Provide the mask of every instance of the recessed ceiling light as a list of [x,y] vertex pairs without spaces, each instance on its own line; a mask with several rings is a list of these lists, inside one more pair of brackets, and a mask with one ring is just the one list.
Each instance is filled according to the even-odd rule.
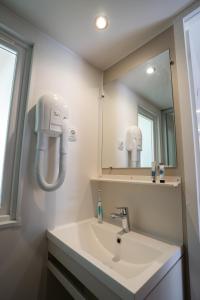
[[146,70],[147,75],[148,74],[152,74],[156,72],[154,71],[157,70],[153,67],[148,67]]
[[95,21],[96,28],[99,30],[103,30],[107,28],[108,26],[108,18],[105,16],[98,16]]

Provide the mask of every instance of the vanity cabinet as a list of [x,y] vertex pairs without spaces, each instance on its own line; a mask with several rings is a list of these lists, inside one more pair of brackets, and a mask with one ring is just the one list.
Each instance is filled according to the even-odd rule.
[[[84,300],[97,300],[95,299],[103,300],[107,299],[112,300],[119,300],[123,298],[121,298],[111,290],[101,283],[85,269],[78,265],[74,260],[67,256],[61,258],[62,264],[55,257],[58,253],[60,257],[59,249],[58,249],[52,245],[49,248],[49,253],[48,268],[50,272],[54,275],[55,279],[59,281],[66,290],[67,299]],[[184,300],[184,294],[182,270],[182,259],[180,259],[164,277],[157,286],[153,288],[149,295],[144,298],[139,295],[128,299],[137,300]],[[52,252],[55,256],[51,255]]]
[[150,293],[145,299],[146,300],[181,300],[185,299],[184,295],[183,274],[183,258],[179,260],[167,274],[160,282]]

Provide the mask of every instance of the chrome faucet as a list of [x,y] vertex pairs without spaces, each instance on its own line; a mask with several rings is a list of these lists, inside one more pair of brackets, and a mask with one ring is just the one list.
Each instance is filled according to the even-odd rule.
[[110,216],[112,219],[121,219],[122,227],[122,231],[119,233],[123,234],[124,233],[128,233],[130,230],[130,225],[129,218],[128,207],[117,207],[118,213],[111,213]]

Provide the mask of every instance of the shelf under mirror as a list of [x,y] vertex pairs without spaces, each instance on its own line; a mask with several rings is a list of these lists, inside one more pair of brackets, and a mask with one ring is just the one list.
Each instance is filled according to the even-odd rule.
[[151,178],[150,176],[146,176],[128,175],[105,175],[101,176],[93,177],[89,180],[98,182],[108,182],[124,183],[133,184],[150,185],[167,187],[178,187],[181,183],[181,178],[176,176],[166,176],[165,181],[165,183],[161,183],[160,184],[159,179],[154,184],[151,180]]

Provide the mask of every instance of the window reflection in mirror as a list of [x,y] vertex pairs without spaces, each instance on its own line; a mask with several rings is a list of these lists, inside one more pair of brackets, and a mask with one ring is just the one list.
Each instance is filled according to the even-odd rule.
[[170,58],[169,51],[167,50],[141,65],[132,70],[119,79],[105,84],[104,87],[105,98],[103,102],[103,133],[102,156],[102,168],[110,168],[151,167],[151,163],[155,160],[159,163],[162,162],[167,166],[176,167],[176,146],[175,129],[171,71]]
[[154,130],[155,128],[155,120],[153,115],[148,114],[139,112],[138,115],[138,126],[141,130],[142,134],[142,148],[140,160],[140,166],[146,167],[150,167],[153,160],[154,161],[155,159],[155,140],[154,142],[155,134]]

